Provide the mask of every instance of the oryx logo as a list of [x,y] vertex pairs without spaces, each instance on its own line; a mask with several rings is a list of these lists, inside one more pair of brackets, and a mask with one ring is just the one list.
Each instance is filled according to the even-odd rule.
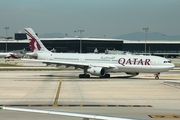
[[40,44],[38,42],[33,36],[34,35],[32,35],[26,30],[25,29],[27,36],[31,37],[29,39],[30,41],[29,45],[31,52],[34,52],[34,50],[40,50],[41,48]]

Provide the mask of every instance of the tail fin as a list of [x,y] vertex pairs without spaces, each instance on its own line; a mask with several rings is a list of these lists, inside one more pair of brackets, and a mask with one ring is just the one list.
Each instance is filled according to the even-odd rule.
[[50,52],[50,51],[46,49],[46,48],[42,43],[35,33],[32,28],[25,28],[26,35],[30,42],[29,41],[29,45],[31,52],[44,51]]

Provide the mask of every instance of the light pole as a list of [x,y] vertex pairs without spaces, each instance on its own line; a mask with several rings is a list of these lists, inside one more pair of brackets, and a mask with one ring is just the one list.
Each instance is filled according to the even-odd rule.
[[80,32],[80,53],[82,53],[82,32],[84,32],[84,30],[78,30],[73,32]]
[[149,29],[150,28],[143,28],[143,31],[144,29],[146,34],[145,45],[145,56],[146,54],[146,42],[148,38],[147,37],[147,33]]
[[9,27],[5,27],[4,29],[6,29],[6,53],[7,51],[7,40],[8,38],[7,29],[9,29]]

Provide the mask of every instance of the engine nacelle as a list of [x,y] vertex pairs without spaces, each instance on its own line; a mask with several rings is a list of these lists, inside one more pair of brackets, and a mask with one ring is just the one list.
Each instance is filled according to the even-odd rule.
[[86,71],[92,75],[99,76],[104,76],[105,74],[106,73],[104,68],[100,67],[92,67],[90,68]]

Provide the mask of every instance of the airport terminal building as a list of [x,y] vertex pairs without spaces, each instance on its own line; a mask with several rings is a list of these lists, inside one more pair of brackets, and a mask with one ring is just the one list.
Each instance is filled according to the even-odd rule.
[[[151,54],[168,57],[179,57],[180,55],[180,40],[178,41],[170,41],[160,40],[152,41],[150,40],[146,41],[144,40],[140,41],[124,40],[120,39],[100,38],[41,38],[42,43],[47,47],[47,49],[51,50],[55,49],[57,53],[58,52],[63,52],[76,53],[81,51],[83,53],[94,53],[96,49],[97,51],[98,49],[98,53],[105,53],[106,50],[116,50],[129,52],[139,54],[147,54]],[[15,38],[16,39],[12,40],[11,39],[5,40],[6,39],[0,40],[0,45],[1,51],[5,51],[7,47],[7,51],[20,50],[25,48],[28,52],[30,50],[29,47],[28,41],[26,37],[25,33],[15,33]],[[145,50],[146,47],[146,52]]]

